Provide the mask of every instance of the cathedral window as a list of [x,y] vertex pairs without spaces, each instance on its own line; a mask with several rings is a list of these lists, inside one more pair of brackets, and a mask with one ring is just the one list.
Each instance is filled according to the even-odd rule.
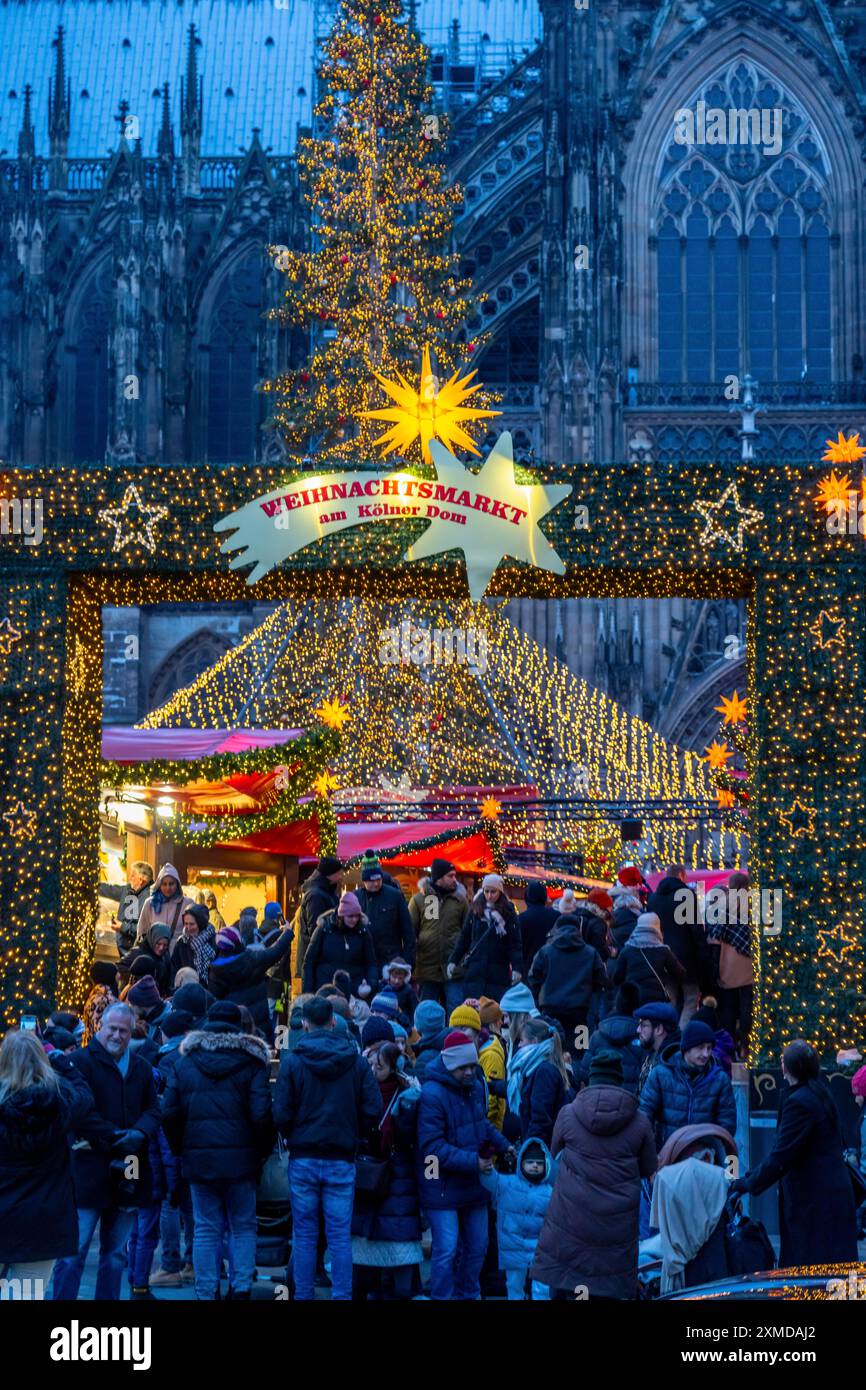
[[259,418],[259,405],[255,389],[257,379],[258,337],[263,306],[262,261],[258,251],[251,251],[235,262],[220,284],[210,322],[208,361],[207,457],[211,461],[252,462],[257,452],[257,426]]

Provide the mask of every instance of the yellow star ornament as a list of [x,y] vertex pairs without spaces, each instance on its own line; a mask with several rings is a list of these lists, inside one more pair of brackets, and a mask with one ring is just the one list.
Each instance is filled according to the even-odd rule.
[[733,808],[735,804],[734,794],[728,790],[719,789],[716,793],[719,808]]
[[362,412],[361,418],[391,422],[392,428],[374,442],[384,446],[383,457],[397,450],[404,454],[416,440],[420,439],[422,456],[425,462],[431,462],[430,442],[439,439],[447,446],[459,445],[475,455],[480,455],[471,437],[462,427],[461,422],[477,421],[495,416],[502,412],[467,407],[466,402],[480,387],[480,383],[467,387],[475,371],[459,379],[457,370],[442,387],[432,372],[429,347],[423,349],[420,384],[417,390],[398,372],[399,385],[376,373],[377,380],[396,404],[383,409]]
[[325,700],[315,711],[325,725],[334,730],[341,731],[344,724],[351,717],[347,706],[340,703],[339,699],[335,698],[330,700]]
[[724,540],[736,550],[742,553],[744,532],[763,519],[763,511],[741,506],[736,482],[731,482],[720,498],[715,502],[704,499],[696,499],[693,505],[707,522],[699,540],[703,543],[715,540]]
[[746,716],[747,697],[740,698],[736,689],[730,698],[721,697],[721,704],[714,709],[723,715],[725,724],[735,724],[744,720]]
[[500,814],[502,809],[501,803],[491,796],[483,799],[481,806],[481,817],[484,819],[496,820]]
[[838,477],[833,469],[829,477],[820,480],[815,500],[819,506],[830,512],[842,504],[847,508],[849,493],[852,487],[852,483],[848,476]]
[[326,771],[322,773],[314,779],[313,786],[318,796],[325,797],[331,792],[337,790],[339,784],[337,780],[333,775]]
[[170,510],[164,505],[148,506],[143,502],[136,484],[129,484],[119,505],[100,510],[98,514],[101,521],[115,527],[115,534],[112,546],[113,551],[122,550],[128,543],[141,543],[151,553],[155,553],[156,541],[153,529],[156,522],[168,516]]
[[833,463],[851,463],[859,461],[866,455],[866,447],[859,445],[859,432],[847,437],[839,430],[837,440],[826,439],[827,450],[821,460]]
[[714,739],[706,749],[706,757],[701,760],[708,762],[709,767],[713,769],[724,769],[726,763],[733,755],[733,750],[729,749],[726,743],[719,743]]
[[818,619],[808,630],[813,637],[819,649],[826,649],[835,643],[844,648],[846,618],[834,618],[832,614],[826,610],[821,610]]

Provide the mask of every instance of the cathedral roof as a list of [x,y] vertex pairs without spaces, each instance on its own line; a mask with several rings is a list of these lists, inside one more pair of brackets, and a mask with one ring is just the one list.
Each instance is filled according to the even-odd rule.
[[[64,27],[65,71],[72,95],[68,155],[80,158],[102,157],[117,145],[119,102],[126,101],[129,114],[139,117],[143,154],[155,156],[160,123],[162,83],[170,83],[172,121],[178,134],[180,85],[186,71],[189,25],[194,24],[198,32],[197,65],[203,93],[201,154],[231,156],[248,147],[253,126],[260,128],[262,145],[287,154],[295,148],[298,126],[311,123],[314,82],[316,12],[323,16],[334,7],[325,0],[275,0],[43,0],[0,0],[0,149],[10,155],[16,150],[27,82],[33,87],[32,105],[37,155],[48,154],[48,97],[54,63],[53,43],[59,24]],[[539,41],[541,22],[538,0],[418,0],[417,9],[422,36],[435,50],[447,47],[451,21],[459,19],[463,53],[476,52],[483,37],[493,62],[517,61]]]

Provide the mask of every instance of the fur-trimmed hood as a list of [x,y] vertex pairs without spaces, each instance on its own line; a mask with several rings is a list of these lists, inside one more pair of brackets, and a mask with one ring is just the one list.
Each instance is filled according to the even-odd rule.
[[[417,892],[424,895],[435,890],[428,874],[418,880]],[[465,900],[469,897],[464,885],[458,880],[453,896]]]
[[181,1055],[188,1057],[193,1053],[214,1054],[227,1054],[240,1059],[247,1057],[269,1066],[271,1056],[270,1049],[264,1040],[253,1035],[244,1033],[220,1032],[197,1030],[189,1032],[182,1040],[179,1050]]
[[[338,915],[336,909],[330,909],[317,917],[316,922],[316,928],[321,926],[331,930],[343,929],[337,926]],[[369,918],[366,914],[362,913],[357,927],[352,930],[360,931],[364,929],[369,929],[370,923]]]

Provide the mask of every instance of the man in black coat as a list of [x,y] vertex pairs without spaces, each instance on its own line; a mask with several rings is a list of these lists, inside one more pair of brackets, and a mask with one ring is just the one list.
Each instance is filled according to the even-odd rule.
[[688,886],[685,866],[670,865],[655,891],[648,899],[647,911],[656,913],[661,924],[663,940],[680,962],[686,972],[680,991],[680,1028],[684,1027],[696,1010],[700,994],[713,987],[712,966],[705,931],[699,919],[697,893]]
[[302,894],[297,916],[297,945],[295,967],[295,975],[302,979],[305,954],[320,917],[338,907],[343,870],[341,862],[335,856],[325,856],[318,861],[317,868],[302,886]]
[[355,1159],[360,1143],[379,1121],[382,1109],[380,1091],[369,1065],[349,1038],[334,1031],[333,1007],[328,999],[316,995],[303,1003],[303,1036],[293,1051],[284,1050],[274,1096],[274,1121],[289,1145],[289,1179],[294,1231],[293,1262],[296,1301],[313,1299],[320,1217],[323,1212],[327,1242],[331,1257],[332,1299],[348,1302],[352,1295],[351,1226],[355,1179]]
[[78,1255],[59,1260],[55,1266],[52,1297],[56,1301],[76,1300],[87,1256],[97,1223],[101,1229],[95,1300],[118,1300],[126,1261],[126,1246],[136,1218],[136,1209],[150,1200],[151,1176],[148,1161],[148,1142],[158,1134],[160,1114],[152,1068],[129,1049],[136,1017],[127,1004],[114,1004],[103,1012],[100,1029],[87,1048],[69,1055],[90,1088],[101,1123],[90,1124],[83,1132],[88,1146],[74,1149],[74,1177],[79,1229]]
[[609,985],[600,954],[585,942],[575,915],[571,914],[559,918],[553,935],[537,954],[531,966],[528,982],[543,1012],[560,1022],[565,1032],[567,1045],[571,1046],[577,1026],[586,1024],[593,997],[600,996]]
[[416,940],[406,900],[400,887],[385,885],[382,869],[376,865],[363,868],[361,885],[356,895],[368,920],[375,947],[380,972],[393,958],[402,958],[412,967],[415,959]]
[[522,941],[524,976],[528,975],[533,961],[537,953],[546,942],[551,932],[559,919],[559,914],[549,903],[547,893],[543,883],[531,882],[527,885],[525,892],[526,910],[517,917]]
[[183,1175],[190,1183],[194,1216],[193,1257],[196,1297],[201,1300],[214,1300],[218,1295],[223,1242],[227,1235],[233,1273],[232,1298],[249,1298],[255,1269],[256,1243],[256,1188],[259,1172],[274,1143],[269,1082],[270,1049],[262,1039],[244,1032],[239,1006],[225,1001],[212,1004],[201,1029],[188,1033],[181,1044],[179,1060],[169,1078],[162,1109],[163,1127],[173,1152],[181,1156]]

